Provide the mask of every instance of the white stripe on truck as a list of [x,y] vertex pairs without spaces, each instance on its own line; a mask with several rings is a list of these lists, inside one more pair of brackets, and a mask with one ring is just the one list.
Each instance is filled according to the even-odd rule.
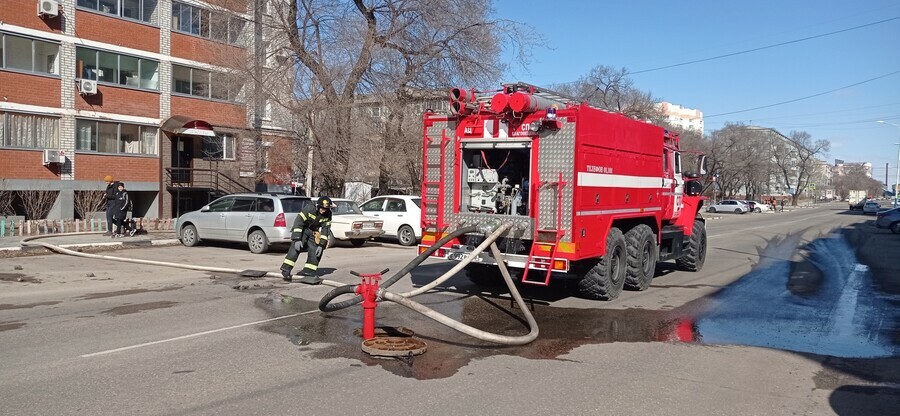
[[668,188],[664,183],[664,178],[660,177],[631,176],[625,175],[605,174],[582,172],[578,172],[577,179],[578,186],[599,187],[634,188],[650,188],[655,189]]

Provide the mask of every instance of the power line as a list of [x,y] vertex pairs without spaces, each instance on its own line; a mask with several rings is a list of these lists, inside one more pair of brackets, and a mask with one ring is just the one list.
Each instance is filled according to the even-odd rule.
[[669,65],[637,71],[629,72],[628,75],[638,74],[666,69],[719,59],[777,47],[800,42],[832,35],[845,32],[867,27],[900,19],[900,16],[891,18],[858,26],[831,32],[793,40],[765,46],[727,54]]
[[732,122],[743,122],[754,121],[773,120],[789,118],[790,119],[795,119],[805,117],[810,117],[831,114],[844,114],[849,112],[874,108],[888,107],[891,106],[900,105],[900,101],[896,103],[893,103],[869,106],[852,108],[846,109],[823,112],[802,114],[790,115],[774,117],[759,118],[755,118],[744,120],[732,120]]
[[799,98],[790,100],[768,105],[741,110],[705,116],[705,118],[709,118],[727,115],[740,113],[777,106],[804,100],[828,94],[870,82],[900,73],[900,70],[866,80],[842,87],[827,91]]

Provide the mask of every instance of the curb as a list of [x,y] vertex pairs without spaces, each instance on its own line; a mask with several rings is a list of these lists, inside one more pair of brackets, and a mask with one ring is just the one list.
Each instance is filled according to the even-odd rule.
[[[123,241],[99,243],[88,243],[59,245],[58,247],[73,250],[85,249],[89,250],[94,249],[137,248],[140,247],[163,246],[176,245],[181,243],[176,239],[165,239],[163,240],[153,240]],[[16,257],[26,255],[52,253],[52,251],[44,247],[38,246],[21,246],[17,247],[10,247],[0,248],[0,258]]]

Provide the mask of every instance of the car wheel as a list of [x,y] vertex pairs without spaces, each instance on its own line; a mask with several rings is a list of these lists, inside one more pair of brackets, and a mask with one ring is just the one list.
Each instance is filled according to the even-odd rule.
[[261,230],[255,230],[249,234],[247,242],[249,247],[250,251],[255,254],[261,254],[267,252],[269,245],[269,241],[265,233]]
[[413,230],[409,225],[404,225],[399,228],[398,233],[398,240],[401,245],[406,246],[413,246],[416,242],[416,238]]
[[900,222],[895,222],[891,224],[890,228],[892,232],[892,233],[899,234],[900,234]]
[[763,212],[762,211],[761,208],[756,208],[755,207],[754,212],[759,213]]
[[712,213],[716,213],[717,212],[715,207],[709,207],[708,210],[708,212]]
[[742,214],[745,212],[742,209],[738,208],[734,210],[734,213],[737,214]]
[[188,247],[192,247],[197,245],[200,241],[198,233],[195,226],[191,225],[187,225],[181,229],[181,241],[184,246]]
[[352,239],[350,240],[351,244],[355,247],[360,247],[364,245],[366,241],[365,239]]

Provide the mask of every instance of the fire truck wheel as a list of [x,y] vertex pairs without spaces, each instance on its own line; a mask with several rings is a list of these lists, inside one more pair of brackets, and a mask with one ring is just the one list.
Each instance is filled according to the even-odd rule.
[[699,271],[704,265],[707,248],[707,236],[704,221],[698,219],[694,221],[692,233],[683,249],[683,257],[676,260],[676,264],[681,268],[688,271]]
[[583,297],[599,300],[611,300],[617,298],[624,287],[626,271],[626,242],[622,233],[618,228],[612,227],[609,232],[606,243],[606,255],[593,261],[578,283],[578,290]]
[[[477,286],[493,287],[506,286],[499,268],[493,265],[470,263],[464,267],[468,279]],[[510,270],[511,276],[514,280],[516,278],[514,271]]]
[[645,224],[641,224],[628,231],[625,235],[627,254],[627,262],[625,282],[625,287],[631,290],[644,291],[651,285],[655,272],[657,251],[656,246],[656,238],[651,228]]

